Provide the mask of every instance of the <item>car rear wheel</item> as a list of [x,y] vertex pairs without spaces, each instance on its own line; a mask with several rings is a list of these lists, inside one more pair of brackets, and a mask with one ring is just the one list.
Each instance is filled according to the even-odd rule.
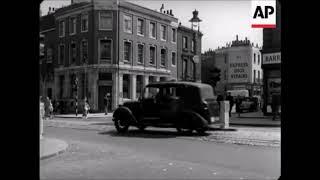
[[119,133],[123,133],[127,132],[129,127],[129,123],[125,120],[119,119],[115,119],[114,122],[116,128]]

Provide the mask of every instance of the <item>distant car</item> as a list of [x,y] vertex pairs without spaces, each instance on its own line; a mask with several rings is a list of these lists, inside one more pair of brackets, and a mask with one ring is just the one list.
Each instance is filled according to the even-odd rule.
[[240,112],[246,111],[253,112],[258,110],[258,99],[254,97],[244,97],[242,100],[240,107]]
[[137,101],[126,102],[117,108],[113,114],[113,120],[116,128],[119,133],[127,132],[129,127],[130,126],[134,126],[142,130],[149,126],[168,128],[166,127],[176,128],[178,132],[183,132],[184,130],[191,131],[195,130],[199,133],[203,133],[208,129],[210,124],[213,122],[214,116],[219,116],[219,106],[214,95],[212,87],[206,84],[189,82],[155,82],[147,85],[144,89],[143,96]]

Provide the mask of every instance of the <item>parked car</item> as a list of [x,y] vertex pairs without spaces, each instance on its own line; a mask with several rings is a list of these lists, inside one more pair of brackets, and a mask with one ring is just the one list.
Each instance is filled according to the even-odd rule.
[[153,126],[153,127],[176,128],[178,132],[182,132],[186,130],[190,132],[195,130],[199,133],[203,133],[208,129],[210,124],[213,122],[214,116],[219,116],[219,106],[214,95],[212,87],[206,84],[190,82],[155,82],[147,85],[144,89],[143,96],[137,101],[126,102],[115,110],[113,116],[113,120],[116,128],[119,133],[127,132],[130,125],[137,127],[143,131],[146,127]]

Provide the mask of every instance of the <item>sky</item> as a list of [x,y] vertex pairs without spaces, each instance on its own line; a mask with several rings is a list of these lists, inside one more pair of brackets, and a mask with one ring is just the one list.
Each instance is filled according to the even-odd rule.
[[[220,47],[224,46],[228,43],[236,39],[237,34],[240,40],[244,40],[246,36],[248,39],[261,47],[263,38],[262,29],[256,28],[251,28],[250,16],[251,8],[251,0],[208,0],[204,1],[178,0],[126,0],[134,3],[158,11],[163,3],[164,5],[164,10],[172,9],[174,16],[177,17],[183,26],[191,27],[191,23],[189,21],[192,17],[192,13],[195,9],[199,12],[198,17],[203,20],[200,24],[200,30],[203,34],[202,41],[202,52],[203,52],[209,49],[215,49],[219,46]],[[64,5],[65,6],[70,4],[70,0],[45,0],[39,5],[43,14],[47,13],[49,6],[58,8]]]

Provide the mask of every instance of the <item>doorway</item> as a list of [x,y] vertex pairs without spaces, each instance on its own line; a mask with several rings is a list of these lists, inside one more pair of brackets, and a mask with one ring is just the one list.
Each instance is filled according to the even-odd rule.
[[108,94],[109,103],[108,104],[108,110],[110,113],[112,106],[112,86],[99,86],[98,99],[98,108],[99,112],[104,112],[104,98],[105,94]]

